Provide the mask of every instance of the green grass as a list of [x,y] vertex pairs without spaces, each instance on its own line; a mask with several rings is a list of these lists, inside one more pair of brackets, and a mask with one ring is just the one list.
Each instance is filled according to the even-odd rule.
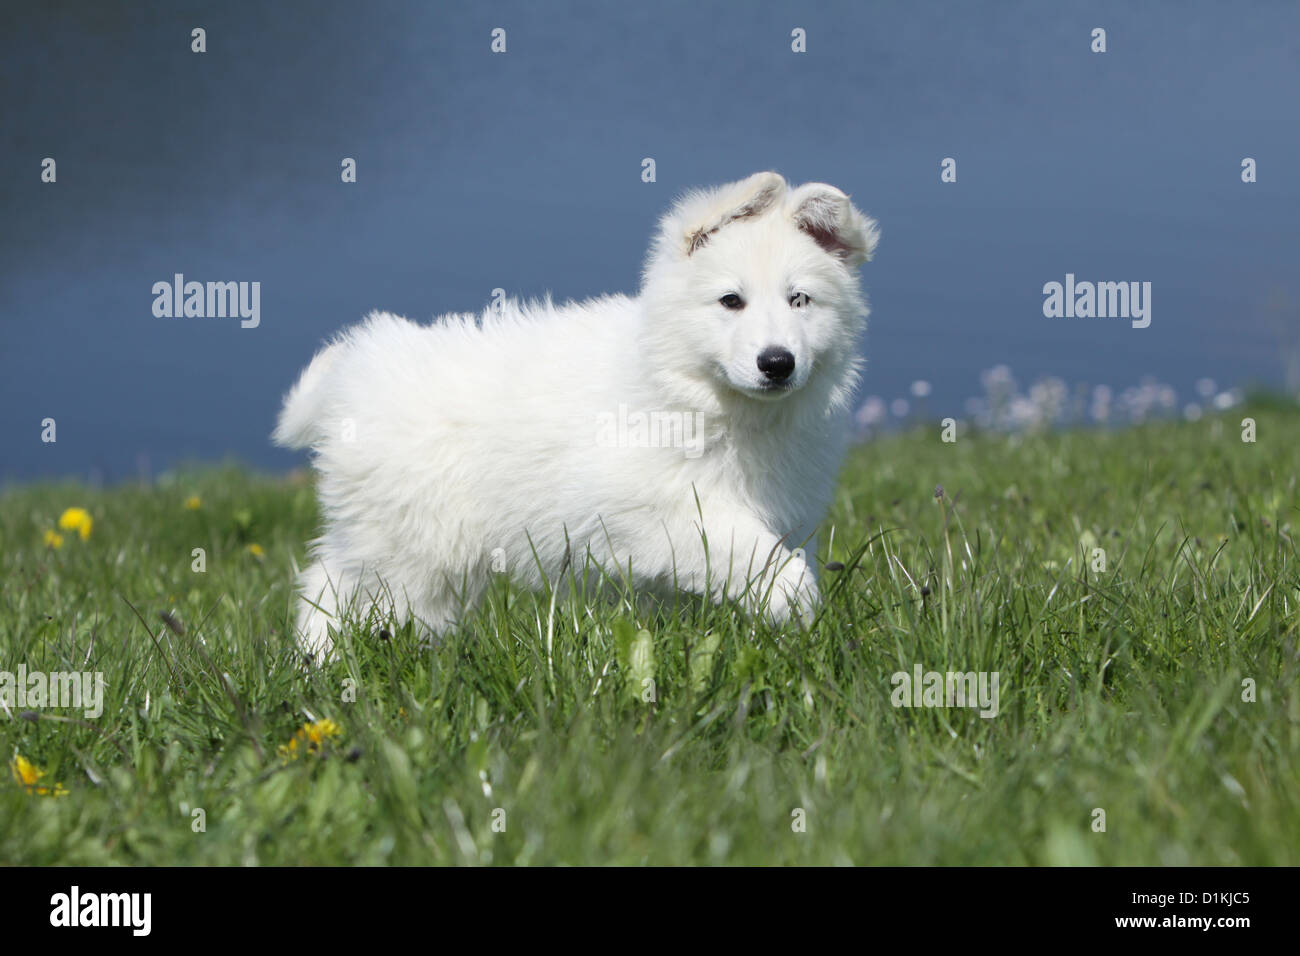
[[[46,708],[34,719],[0,719],[1,753],[34,760],[68,795],[41,796],[0,778],[0,864],[428,864],[433,863],[1300,864],[1300,556],[1296,549],[1300,412],[1259,407],[1257,443],[1240,441],[1239,416],[1110,432],[1079,431],[1036,437],[967,436],[944,445],[936,428],[879,441],[853,452],[833,507],[834,558],[849,567],[823,576],[828,605],[810,632],[753,627],[731,609],[688,600],[653,615],[623,601],[593,608],[558,598],[548,657],[549,598],[499,587],[462,630],[428,651],[402,628],[383,640],[351,635],[343,661],[304,673],[287,630],[292,559],[300,559],[318,520],[310,485],[231,469],[186,471],[149,486],[91,490],[72,484],[10,488],[0,499],[0,670],[103,671],[107,684],[102,718]],[[890,676],[920,663],[926,670],[999,672],[1000,713],[987,720],[969,710],[893,708]],[[285,761],[277,752],[304,722],[329,717],[343,729],[322,753]],[[92,536],[47,549],[41,536],[70,505],[86,507],[95,518]],[[206,548],[206,573],[191,571],[192,548]],[[652,673],[658,700],[643,702],[641,678]],[[1107,570],[1092,571],[1092,548],[1105,548]],[[1106,832],[1093,832],[1094,808],[1105,810]],[[194,832],[193,809],[205,810],[206,832]]]

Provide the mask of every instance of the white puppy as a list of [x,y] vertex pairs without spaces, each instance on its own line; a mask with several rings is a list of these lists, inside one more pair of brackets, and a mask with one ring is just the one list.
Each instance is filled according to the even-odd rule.
[[329,627],[391,613],[435,634],[446,629],[477,601],[496,572],[532,588],[587,574],[635,584],[638,591],[660,595],[677,588],[718,599],[731,598],[779,623],[795,615],[807,620],[817,601],[813,535],[829,503],[846,438],[847,408],[859,374],[854,350],[868,314],[856,272],[876,247],[877,227],[836,188],[818,183],[793,188],[771,172],[683,197],[663,219],[647,260],[640,297],[613,296],[564,305],[503,303],[479,316],[450,314],[425,327],[386,313],[374,313],[319,352],[287,396],[273,437],[280,445],[312,448],[325,527],[300,582],[299,640],[307,653],[324,658],[333,648]]

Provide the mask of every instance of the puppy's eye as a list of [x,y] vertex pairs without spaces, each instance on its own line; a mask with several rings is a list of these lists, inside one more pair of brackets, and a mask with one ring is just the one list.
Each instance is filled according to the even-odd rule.
[[796,292],[789,298],[789,305],[793,308],[797,309],[802,308],[809,304],[811,300],[809,296],[803,292]]
[[720,304],[731,310],[739,310],[744,308],[745,304],[744,300],[737,294],[733,293],[728,293],[719,299]]

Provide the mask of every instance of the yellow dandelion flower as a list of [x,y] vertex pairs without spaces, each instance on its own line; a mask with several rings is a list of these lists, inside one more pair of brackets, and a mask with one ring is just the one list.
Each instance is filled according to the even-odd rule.
[[53,549],[58,549],[62,547],[64,542],[63,536],[51,529],[45,529],[43,536],[43,541],[45,546]]
[[45,776],[45,772],[30,761],[20,755],[16,755],[11,767],[14,777],[29,793],[44,796],[66,796],[68,792],[61,783],[55,784],[53,788],[38,785],[38,781]]
[[201,508],[202,504],[201,498],[197,495],[191,495],[184,501],[184,508],[187,510],[197,510]]
[[304,726],[302,729],[313,744],[319,745],[328,738],[335,737],[341,735],[341,729],[336,722],[326,718]]
[[85,509],[78,507],[70,507],[63,512],[58,521],[58,527],[65,531],[76,531],[84,541],[90,536],[93,525],[93,520],[90,515]]
[[252,543],[247,546],[248,553],[254,557],[259,559],[264,558],[265,552],[261,545],[256,543]]
[[25,786],[33,786],[44,773],[24,757],[18,754],[12,764],[12,768],[15,778]]
[[335,722],[327,718],[302,725],[288,743],[279,747],[278,752],[282,759],[287,761],[296,759],[302,753],[319,754],[328,741],[342,734],[341,727]]

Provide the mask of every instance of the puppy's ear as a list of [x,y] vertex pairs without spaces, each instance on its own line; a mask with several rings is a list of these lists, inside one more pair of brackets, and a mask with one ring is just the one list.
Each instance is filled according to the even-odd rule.
[[808,183],[789,193],[787,207],[796,226],[829,253],[843,260],[851,269],[871,259],[877,244],[879,232],[876,222],[862,213],[852,205],[847,195],[835,187],[820,183]]
[[707,191],[692,193],[676,205],[665,224],[665,231],[680,244],[679,248],[687,257],[706,244],[711,236],[731,222],[755,217],[776,205],[786,192],[787,186],[783,177],[773,172],[760,172],[743,180]]

